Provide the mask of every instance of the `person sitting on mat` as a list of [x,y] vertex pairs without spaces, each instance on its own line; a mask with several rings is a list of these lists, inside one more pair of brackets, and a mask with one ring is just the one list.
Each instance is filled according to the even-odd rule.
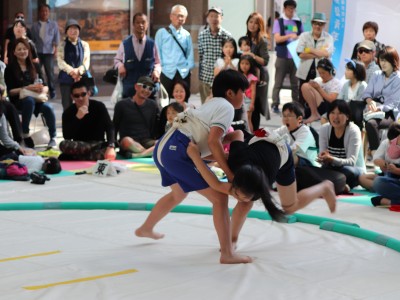
[[294,102],[289,102],[284,105],[282,109],[282,122],[284,125],[279,128],[274,130],[279,136],[283,136],[291,148],[295,167],[297,186],[297,191],[307,188],[324,181],[325,180],[330,180],[334,185],[336,194],[340,194],[345,190],[346,178],[342,173],[332,170],[321,169],[319,164],[317,163],[318,147],[318,134],[313,128],[303,124],[304,112],[300,103]]
[[382,174],[364,174],[360,176],[360,183],[367,189],[379,194],[379,195],[371,198],[371,201],[374,206],[385,205],[391,205],[393,204],[400,205],[400,137],[400,124],[396,122],[391,124],[388,130],[387,139],[381,142],[373,157],[373,161],[376,166],[380,167]]
[[115,106],[114,116],[113,120],[116,134],[119,134],[120,154],[127,158],[138,157],[151,157],[152,155],[155,143],[158,136],[160,112],[158,105],[154,100],[149,98],[155,87],[154,83],[150,77],[142,76],[138,80],[135,86],[136,93],[133,97],[124,99],[118,102]]
[[75,82],[71,86],[71,97],[74,103],[65,110],[62,115],[62,126],[63,136],[65,140],[60,143],[59,147],[62,152],[58,160],[90,160],[94,161],[106,159],[113,160],[116,158],[114,147],[115,138],[114,127],[106,107],[103,102],[95,100],[89,99],[90,94],[89,89],[83,80]]

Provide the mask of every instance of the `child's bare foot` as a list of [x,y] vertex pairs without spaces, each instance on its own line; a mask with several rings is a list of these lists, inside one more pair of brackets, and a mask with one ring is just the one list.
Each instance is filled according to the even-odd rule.
[[139,228],[135,230],[135,235],[139,237],[144,237],[151,238],[157,240],[162,238],[166,235],[159,233],[155,232],[151,230],[147,230],[140,227]]
[[234,252],[237,248],[237,240],[233,241],[232,242],[232,248]]
[[331,181],[327,180],[326,180],[321,183],[325,185],[324,190],[323,197],[326,201],[331,212],[332,213],[334,213],[336,209],[336,196],[333,183]]
[[253,261],[251,257],[247,256],[242,256],[235,254],[229,255],[225,255],[221,254],[220,261],[221,264],[233,264],[246,263],[250,263]]
[[315,121],[320,120],[320,118],[321,118],[319,114],[317,115],[312,115],[307,119],[302,122],[305,124],[311,123]]

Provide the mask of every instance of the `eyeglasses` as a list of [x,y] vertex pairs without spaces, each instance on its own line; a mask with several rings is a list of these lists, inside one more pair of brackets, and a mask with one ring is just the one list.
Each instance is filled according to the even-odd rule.
[[173,13],[174,16],[178,18],[186,18],[186,15]]
[[155,91],[154,90],[154,87],[144,84],[140,83],[137,83],[137,85],[142,87],[142,88],[151,92]]
[[321,22],[314,21],[313,20],[312,25],[320,26],[321,27],[325,25],[325,23]]
[[73,94],[72,97],[77,99],[81,97],[82,98],[87,96],[87,92],[83,92],[79,94]]
[[359,54],[366,53],[368,54],[372,52],[372,50],[367,49],[363,48],[359,48],[361,49],[358,49],[358,52]]

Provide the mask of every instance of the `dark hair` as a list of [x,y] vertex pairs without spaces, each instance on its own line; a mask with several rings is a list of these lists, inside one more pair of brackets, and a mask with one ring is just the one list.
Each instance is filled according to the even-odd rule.
[[376,32],[374,33],[377,34],[379,29],[378,24],[375,22],[371,21],[367,21],[366,24],[365,22],[362,28],[363,33],[364,31],[365,30],[370,28],[372,29]]
[[[248,24],[251,18],[255,18],[258,26],[258,31],[255,37],[254,37],[257,42],[257,44],[263,39],[267,37],[267,35],[265,27],[265,22],[261,14],[257,12],[254,12],[250,14],[246,21],[246,25],[248,28]],[[246,34],[250,39],[251,41],[252,36],[250,31],[249,31],[247,27],[247,31]]]
[[220,71],[214,79],[212,87],[212,93],[214,97],[220,97],[225,98],[227,90],[232,90],[235,94],[240,90],[244,91],[248,88],[249,84],[247,78],[241,73],[235,70],[230,69]]
[[[237,46],[236,42],[234,38],[228,38],[224,39],[221,43],[221,47],[223,48],[226,43],[231,43],[233,45],[234,49],[234,53],[232,54],[232,58],[236,58],[238,57],[237,50]],[[221,57],[224,58],[224,54],[222,49],[221,53]]]
[[59,160],[55,157],[50,157],[46,159],[45,160],[42,167],[42,171],[46,174],[57,174],[61,172],[62,170],[62,168]]
[[15,21],[12,27],[14,30],[14,28],[17,24],[21,24],[21,26],[25,28],[27,31],[27,26],[25,22],[21,20],[16,20],[18,21]]
[[14,73],[18,79],[22,77],[22,71],[17,60],[14,53],[16,48],[18,44],[22,43],[28,50],[28,56],[25,61],[27,69],[33,81],[36,77],[37,72],[32,60],[32,51],[31,46],[28,41],[28,39],[20,38],[18,38],[13,42],[12,47],[10,58],[11,63],[14,63],[18,65],[18,66],[19,67],[14,69]]
[[319,60],[317,65],[317,69],[320,68],[328,72],[333,76],[337,75],[333,64],[329,59],[325,58],[322,58],[324,59]]
[[366,78],[366,72],[364,64],[358,61],[353,60],[348,62],[347,62],[346,66],[349,70],[353,71],[354,75],[358,82],[359,81],[364,81]]
[[242,73],[243,73],[240,66],[241,61],[245,60],[249,61],[250,65],[249,73],[252,74],[257,77],[257,68],[256,63],[253,57],[249,55],[242,55],[239,60],[238,67],[238,71]]
[[285,9],[287,6],[291,6],[295,8],[297,7],[297,5],[296,1],[292,0],[286,0],[283,5]]
[[[267,27],[270,28],[272,24],[272,19],[270,16],[267,21]],[[274,19],[276,19],[280,18],[280,13],[277,11],[275,11],[274,15]]]
[[71,94],[72,94],[75,89],[79,89],[80,88],[85,87],[88,92],[89,90],[89,88],[86,83],[85,80],[80,80],[76,82],[74,82],[71,86],[71,90],[70,88]]
[[344,100],[337,99],[330,103],[329,107],[328,105],[327,113],[328,119],[329,121],[329,117],[333,110],[337,108],[341,113],[345,114],[348,118],[346,125],[347,126],[351,120],[351,110],[349,104]]
[[287,110],[295,114],[297,118],[298,117],[304,117],[304,112],[303,108],[299,103],[295,102],[288,102],[283,105],[282,112],[286,111]]
[[185,93],[185,97],[184,101],[187,103],[189,98],[191,94],[190,93],[190,89],[187,83],[183,80],[177,80],[173,83],[173,87],[172,92],[173,90],[177,84],[181,85],[184,89]]
[[378,54],[378,65],[380,64],[380,60],[383,59],[389,62],[392,66],[394,71],[398,71],[399,69],[399,65],[400,61],[399,60],[399,56],[397,51],[394,47],[390,46],[386,46],[380,50]]
[[39,5],[38,11],[40,11],[42,8],[47,7],[50,11],[51,9],[50,5],[43,3]]
[[167,104],[167,108],[165,112],[167,113],[168,108],[170,107],[174,110],[179,113],[184,111],[184,106],[177,102],[173,102],[168,105]]
[[147,19],[147,15],[141,12],[134,14],[132,21],[132,24],[134,24],[136,17],[146,17]]
[[387,136],[388,139],[391,140],[395,139],[396,138],[400,135],[400,124],[397,122],[393,122],[388,129]]
[[239,38],[238,43],[239,49],[240,47],[244,41],[247,45],[251,46],[251,41],[248,36],[243,36]]
[[263,170],[259,166],[248,164],[243,165],[236,170],[232,183],[232,188],[238,189],[243,193],[247,195],[253,195],[252,200],[253,201],[260,199],[271,216],[273,220],[280,221],[285,218],[285,213],[275,205],[271,194],[269,188],[270,184]]

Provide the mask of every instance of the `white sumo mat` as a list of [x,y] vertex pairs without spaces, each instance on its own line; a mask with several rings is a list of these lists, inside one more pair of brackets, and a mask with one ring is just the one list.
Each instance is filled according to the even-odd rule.
[[[164,239],[156,241],[138,238],[133,233],[135,228],[141,224],[149,213],[144,211],[78,210],[33,210],[27,211],[0,211],[0,300],[49,299],[186,299],[333,299],[400,299],[400,287],[398,283],[400,266],[400,253],[371,242],[333,232],[320,230],[318,226],[300,223],[284,224],[248,218],[243,229],[238,246],[239,253],[254,257],[254,262],[246,265],[220,265],[218,243],[210,215],[171,213],[155,229],[166,234]],[[0,184],[0,203],[21,202],[96,202],[154,202],[168,190],[160,187],[158,175],[134,172],[128,172],[114,178],[95,178],[89,175],[54,178],[44,186],[39,186],[18,182]],[[365,228],[400,239],[400,214],[370,207],[340,203],[336,214],[330,215],[324,201],[316,201],[299,213],[328,217],[356,223]],[[209,202],[198,195],[192,194],[182,204],[208,206]]]

